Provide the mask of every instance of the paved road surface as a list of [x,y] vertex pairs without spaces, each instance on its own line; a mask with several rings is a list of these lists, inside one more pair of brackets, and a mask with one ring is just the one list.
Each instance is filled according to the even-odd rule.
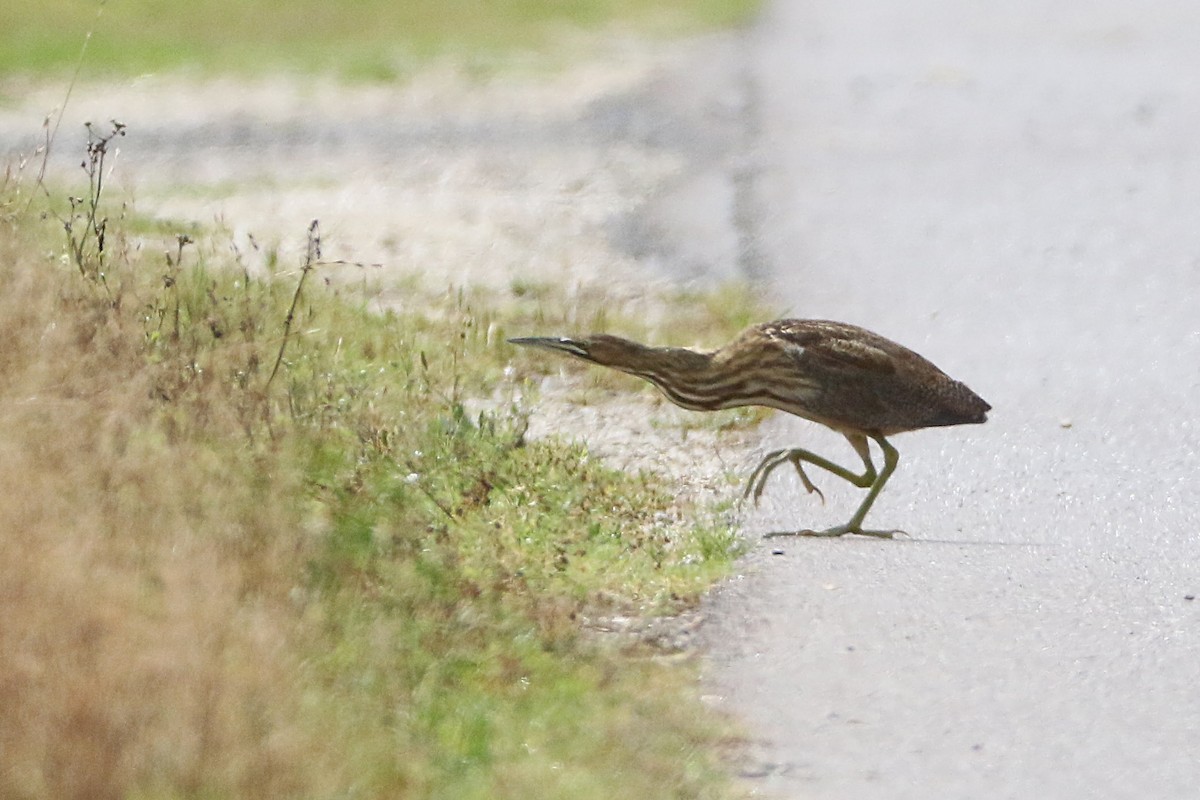
[[[1200,468],[1200,4],[1185,2],[876,2],[779,0],[752,34],[751,78],[759,113],[758,252],[782,305],[790,314],[858,322],[913,347],[974,388],[996,407],[988,425],[898,436],[902,465],[867,522],[908,529],[911,540],[781,540],[782,556],[761,544],[738,579],[710,604],[711,691],[759,737],[744,770],[763,795],[796,798],[1200,798],[1200,598]],[[843,522],[859,499],[823,475],[824,508],[792,479],[774,478],[750,533]],[[803,443],[855,463],[840,439],[802,421],[780,419],[766,445]]]

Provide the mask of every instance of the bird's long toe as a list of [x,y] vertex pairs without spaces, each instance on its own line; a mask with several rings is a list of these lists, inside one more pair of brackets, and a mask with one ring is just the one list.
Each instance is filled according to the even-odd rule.
[[824,538],[834,538],[852,534],[883,539],[891,539],[898,535],[905,535],[903,530],[886,530],[864,529],[858,526],[852,526],[848,524],[844,524],[821,530],[805,529],[797,531],[781,531],[764,534],[764,538],[775,538],[793,536]]

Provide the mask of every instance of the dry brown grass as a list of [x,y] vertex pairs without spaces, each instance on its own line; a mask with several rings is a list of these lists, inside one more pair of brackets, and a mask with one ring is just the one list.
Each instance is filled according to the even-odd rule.
[[295,511],[273,503],[272,485],[295,477],[272,474],[259,486],[238,485],[229,479],[246,470],[213,460],[213,450],[155,434],[152,375],[118,314],[107,313],[79,282],[50,278],[55,266],[31,258],[0,231],[0,342],[0,496],[0,754],[0,796],[19,798],[120,798],[136,785],[253,797],[280,797],[302,790],[293,777],[305,736],[292,722],[296,693],[287,683],[295,668],[287,639],[298,620],[287,597],[300,571],[303,549],[266,534],[284,523],[302,529]]

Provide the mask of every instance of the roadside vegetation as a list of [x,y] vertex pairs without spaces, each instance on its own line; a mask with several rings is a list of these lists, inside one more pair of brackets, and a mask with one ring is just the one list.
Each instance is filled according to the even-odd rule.
[[[357,265],[323,261],[319,222],[309,230],[306,254],[270,253],[250,268],[220,228],[174,227],[106,189],[104,160],[122,130],[93,127],[81,174],[65,186],[42,183],[35,160],[0,165],[0,478],[9,489],[0,498],[0,796],[16,798],[717,798],[731,792],[713,753],[727,732],[698,705],[688,668],[635,640],[598,635],[586,621],[671,615],[689,609],[738,554],[737,537],[715,508],[687,505],[663,476],[616,472],[567,439],[529,439],[525,404],[542,372],[576,367],[534,358],[505,344],[505,336],[555,330],[600,330],[693,345],[697,329],[717,345],[756,315],[756,300],[742,289],[664,295],[655,318],[622,316],[599,286],[582,291],[526,282],[489,294],[404,281],[407,295],[381,312]],[[203,69],[326,68],[352,37],[376,78],[396,64],[392,46],[427,55],[535,46],[562,25],[708,26],[745,14],[745,2],[424,3],[357,4],[368,24],[314,24],[317,6],[256,4],[260,26],[245,26],[245,10],[214,0],[179,6],[169,20],[144,3],[105,3],[86,61],[89,75],[195,65]],[[94,15],[66,34],[78,4],[14,2],[0,9],[0,72],[70,71]],[[637,384],[599,371],[587,371],[582,392]],[[276,41],[255,51],[261,25],[276,25]],[[728,425],[755,418],[727,413],[696,424]],[[455,23],[457,5],[483,15]]]
[[[697,710],[685,675],[638,650],[599,641],[582,629],[582,617],[668,614],[689,607],[737,553],[735,536],[704,509],[683,509],[663,479],[608,470],[567,440],[527,441],[523,412],[503,399],[529,371],[502,338],[558,319],[609,325],[599,294],[567,308],[550,287],[487,298],[415,289],[403,308],[376,314],[360,294],[319,278],[354,266],[322,263],[317,225],[304,260],[261,276],[243,269],[217,233],[139,234],[134,209],[105,199],[94,177],[74,199],[43,198],[23,174],[9,172],[0,201],[0,259],[3,386],[0,390],[0,470],[9,489],[0,500],[0,580],[5,622],[0,628],[1,796],[24,798],[233,797],[717,797],[723,785],[710,753],[719,730]],[[743,323],[703,295],[675,298],[674,313],[724,334]],[[100,176],[108,132],[95,132],[87,161]],[[495,413],[468,414],[467,398],[500,396]]]

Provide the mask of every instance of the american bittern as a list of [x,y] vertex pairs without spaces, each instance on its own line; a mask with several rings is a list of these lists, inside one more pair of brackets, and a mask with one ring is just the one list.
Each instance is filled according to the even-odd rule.
[[[550,349],[649,380],[673,403],[687,409],[707,411],[754,405],[775,408],[824,425],[844,435],[865,465],[861,475],[804,449],[790,448],[768,453],[751,474],[744,494],[758,500],[771,473],[782,464],[792,464],[808,492],[821,494],[805,472],[803,463],[815,465],[869,492],[848,522],[823,531],[800,531],[802,535],[839,536],[849,533],[890,538],[896,531],[863,530],[862,521],[898,464],[898,452],[885,437],[922,428],[984,422],[991,405],[917,353],[860,327],[832,321],[786,319],[752,326],[724,347],[710,353],[670,347],[649,347],[623,338],[601,334],[572,338],[536,337],[509,339],[514,344]],[[883,469],[878,472],[873,464],[868,439],[878,443],[883,455]]]

